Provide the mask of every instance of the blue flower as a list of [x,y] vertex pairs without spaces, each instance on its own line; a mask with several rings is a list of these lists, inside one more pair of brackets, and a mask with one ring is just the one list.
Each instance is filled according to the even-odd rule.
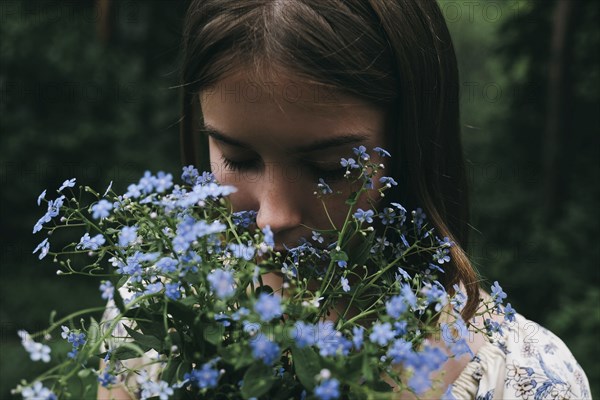
[[157,193],[162,193],[164,192],[173,186],[172,179],[172,174],[166,174],[162,171],[159,171],[154,179],[154,182],[153,182],[155,189]]
[[406,281],[411,281],[412,278],[410,276],[405,270],[400,267],[398,267],[398,272],[396,275],[396,280],[400,280],[403,279]]
[[48,222],[59,214],[60,208],[63,206],[65,197],[66,196],[62,195],[55,200],[49,200],[47,207],[47,211],[44,216],[39,219],[34,226],[33,233],[35,233],[41,230],[43,226],[43,224]]
[[67,337],[67,341],[72,344],[73,348],[78,348],[86,343],[86,337],[85,333],[82,333],[70,332]]
[[394,209],[390,207],[385,207],[382,213],[379,213],[378,217],[382,220],[382,224],[386,225],[389,224],[393,223],[394,219],[396,215]]
[[250,225],[255,223],[256,221],[257,212],[252,210],[247,211],[242,211],[236,212],[232,214],[232,222],[237,226],[244,228],[248,228]]
[[253,357],[256,359],[262,360],[265,364],[270,365],[278,359],[280,351],[280,348],[278,344],[269,340],[263,335],[259,335],[255,339],[250,342]]
[[315,242],[322,243],[324,242],[324,238],[321,233],[314,231],[312,231],[312,238]]
[[293,278],[297,276],[297,270],[296,266],[292,264],[290,265],[284,262],[282,265],[281,271],[285,276],[289,278]]
[[426,297],[427,301],[431,304],[435,303],[435,310],[439,312],[442,308],[442,307],[446,305],[448,301],[448,297],[446,292],[442,285],[437,282],[433,285],[429,283],[426,283],[422,290]]
[[354,326],[352,332],[353,338],[352,336],[352,341],[355,349],[358,350],[361,348],[364,340],[364,327]]
[[41,201],[46,198],[45,197],[47,191],[45,190],[38,196],[37,201],[37,205],[39,206],[41,205]]
[[218,370],[213,367],[212,363],[205,363],[200,370],[194,369],[188,373],[184,374],[184,380],[190,380],[193,384],[201,389],[213,388],[217,386],[218,380],[220,375]]
[[240,307],[239,309],[232,314],[231,318],[235,321],[240,321],[242,317],[249,315],[250,311],[250,310],[244,307]]
[[324,195],[333,193],[333,192],[329,185],[321,178],[319,178],[317,186],[322,194],[324,194]]
[[126,247],[130,245],[132,243],[136,241],[137,237],[137,229],[139,229],[135,226],[129,227],[130,226],[126,226],[121,229],[121,230],[119,234],[119,245],[122,247]]
[[175,301],[181,298],[180,285],[177,283],[167,283],[165,286],[165,295],[170,299]]
[[351,288],[350,287],[349,282],[348,284],[348,279],[344,277],[341,277],[340,283],[341,281],[342,288],[344,292],[349,292]]
[[372,149],[382,157],[391,157],[390,153],[382,148],[378,147],[376,147]]
[[255,252],[255,247],[248,246],[241,244],[232,243],[228,245],[228,249],[232,251],[234,257],[238,259],[243,259],[249,261],[253,259]]
[[95,219],[102,219],[108,217],[113,207],[113,204],[108,201],[104,199],[103,199],[91,207],[92,213],[92,217]]
[[379,182],[383,185],[389,188],[390,188],[393,186],[397,186],[397,183],[393,178],[384,176],[379,179]]
[[101,298],[107,300],[113,299],[114,291],[114,287],[110,281],[102,281],[99,287],[99,288],[102,293]]
[[38,361],[40,360],[46,363],[50,362],[50,354],[51,350],[49,346],[34,341],[26,330],[19,330],[17,333],[21,339],[21,343],[24,348],[29,354],[32,361]]
[[193,165],[183,166],[181,178],[185,183],[186,183],[190,185],[196,184],[195,183],[199,176],[199,172]]
[[137,187],[139,190],[145,194],[151,194],[154,189],[155,178],[152,175],[150,171],[145,171],[144,175],[143,176],[139,181]]
[[347,262],[344,260],[338,260],[337,263],[338,267],[342,268],[346,268],[347,266]]
[[301,321],[297,321],[294,325],[296,335],[295,340],[297,347],[301,348],[314,345],[316,342],[316,335],[315,326],[311,324]]
[[124,196],[128,198],[132,197],[133,198],[138,198],[141,196],[141,192],[139,187],[137,186],[139,185],[131,184],[130,184],[127,189],[127,191]]
[[412,391],[413,391],[418,395],[422,394],[432,387],[431,380],[427,371],[423,371],[415,370],[408,382],[408,385]]
[[421,208],[416,208],[418,209],[411,211],[412,216],[412,220],[411,222],[415,225],[417,229],[421,229],[422,225],[426,218],[425,214]]
[[366,149],[364,145],[363,147],[362,145],[357,148],[353,148],[353,152],[357,155],[357,157],[365,161],[369,160],[370,156],[366,153]]
[[384,323],[378,322],[373,325],[372,332],[369,337],[370,341],[374,343],[381,345],[379,346],[384,346],[388,344],[388,342],[394,338],[395,334],[390,323],[386,322]]
[[102,197],[105,197],[110,191],[112,187],[113,183],[113,181],[111,180],[107,188],[103,194]]
[[484,324],[484,326],[488,335],[491,336],[495,333],[503,334],[502,328],[501,324],[496,321],[489,319],[485,319]]
[[443,247],[451,247],[455,244],[454,242],[450,240],[450,238],[446,236],[443,240],[439,240],[438,238],[438,243]]
[[342,166],[349,169],[355,169],[360,167],[353,158],[347,158],[349,159],[342,158],[340,162],[341,166]]
[[264,236],[264,240],[265,244],[270,247],[274,247],[275,243],[274,242],[274,236],[269,224],[262,229],[262,232]]
[[413,290],[409,284],[403,284],[401,287],[400,294],[410,307],[415,308],[417,303],[417,299],[415,294]]
[[358,222],[362,223],[363,222],[372,223],[373,219],[372,218],[374,214],[373,210],[369,210],[365,211],[360,208],[354,213],[354,216]]
[[106,388],[107,387],[116,383],[117,382],[117,378],[113,375],[108,372],[109,371],[104,371],[103,373],[98,376],[98,380],[101,385],[102,386]]
[[40,251],[40,253],[38,257],[40,260],[44,258],[49,252],[49,246],[48,238],[46,238],[40,243],[39,243],[32,253],[33,254],[34,254],[39,251]]
[[406,334],[407,332],[407,328],[408,324],[406,320],[403,320],[399,321],[395,321],[393,324],[394,328],[394,332],[396,336],[401,336]]
[[263,322],[268,322],[275,318],[280,318],[284,310],[282,310],[280,298],[274,295],[270,295],[263,292],[259,296],[257,301],[254,306],[255,312],[259,314],[260,318]]
[[150,295],[155,294],[161,291],[163,287],[163,286],[162,282],[158,281],[158,282],[147,284],[145,289],[144,294],[148,294]]
[[491,294],[492,298],[497,305],[500,305],[507,296],[507,295],[499,284],[496,280],[491,288],[492,290]]
[[340,395],[339,386],[339,381],[335,378],[323,380],[321,384],[315,387],[314,392],[316,397],[322,400],[329,400],[338,399]]
[[439,262],[437,263],[442,264],[446,262],[450,262],[450,256],[449,254],[450,252],[448,248],[438,248],[433,256],[433,260]]
[[407,311],[408,305],[403,296],[397,295],[392,297],[385,303],[386,307],[386,312],[390,317],[395,319],[399,319],[401,315]]
[[157,270],[158,268],[160,272],[164,274],[172,273],[176,271],[178,266],[178,262],[174,258],[168,257],[162,257],[156,264]]
[[510,303],[509,304],[508,302],[504,308],[504,319],[509,322],[514,322],[515,320],[515,318],[516,310],[512,307]]
[[98,234],[91,238],[89,233],[85,233],[83,237],[81,238],[79,244],[75,247],[86,250],[96,250],[105,243],[105,239],[102,234]]
[[216,183],[216,179],[214,175],[210,172],[206,171],[204,171],[200,177],[198,179],[196,183],[198,185],[204,185],[212,183]]
[[48,388],[44,387],[41,382],[35,381],[32,386],[25,387],[20,394],[23,396],[23,400],[56,400],[57,396]]
[[319,349],[319,354],[323,357],[329,357],[339,355],[346,356],[352,348],[352,342],[345,338],[339,331],[335,329],[333,322],[329,321],[319,321],[316,326],[316,344]]
[[232,272],[221,269],[217,269],[209,274],[207,278],[210,284],[212,290],[215,294],[218,299],[224,300],[232,296],[235,292],[235,286],[234,288],[235,281]]
[[63,189],[73,187],[75,186],[76,178],[71,178],[73,179],[66,180],[64,181],[58,190],[60,193]]
[[396,339],[392,344],[388,350],[387,356],[392,359],[393,363],[398,364],[402,363],[414,356],[413,355],[412,344],[404,339]]

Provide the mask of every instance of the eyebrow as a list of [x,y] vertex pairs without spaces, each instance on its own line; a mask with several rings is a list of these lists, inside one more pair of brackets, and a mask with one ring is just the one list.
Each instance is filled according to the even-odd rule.
[[[288,152],[289,154],[300,153],[308,153],[329,148],[342,146],[343,145],[356,144],[364,142],[370,137],[366,134],[362,133],[345,133],[334,137],[321,139],[309,144],[295,147]],[[232,146],[248,149],[252,149],[252,146],[242,141],[237,140],[218,130],[212,126],[204,123],[201,128],[202,132],[212,137],[217,140]]]

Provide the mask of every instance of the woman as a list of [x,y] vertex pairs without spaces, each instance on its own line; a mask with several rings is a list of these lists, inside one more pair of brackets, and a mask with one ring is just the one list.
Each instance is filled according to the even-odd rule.
[[[443,282],[448,290],[460,283],[469,297],[462,317],[468,321],[479,307],[480,293],[477,275],[465,254],[468,241],[468,192],[460,139],[457,66],[452,43],[443,17],[435,0],[194,0],[188,10],[184,29],[182,82],[183,94],[181,133],[184,164],[212,170],[219,182],[236,186],[239,190],[230,197],[235,210],[258,210],[257,225],[261,228],[270,225],[278,248],[295,244],[300,237],[310,236],[311,228],[328,228],[330,223],[339,224],[345,216],[344,200],[351,189],[341,178],[339,159],[350,154],[354,146],[383,147],[393,154],[385,173],[398,179],[398,186],[386,196],[410,209],[421,206],[438,233],[455,241]],[[442,383],[423,398],[441,397],[445,393],[460,398],[590,397],[587,378],[561,340],[519,315],[513,328],[506,330],[501,346],[491,344],[480,334],[475,334],[469,344],[475,357],[450,360],[444,367]],[[323,178],[342,194],[326,201],[331,222],[313,193],[316,179]],[[281,287],[281,277],[273,274],[264,278],[272,287]],[[540,330],[531,341],[522,340],[528,326]],[[112,396],[128,398],[127,392],[117,387],[112,390]],[[101,388],[98,398],[107,398],[108,392]]]

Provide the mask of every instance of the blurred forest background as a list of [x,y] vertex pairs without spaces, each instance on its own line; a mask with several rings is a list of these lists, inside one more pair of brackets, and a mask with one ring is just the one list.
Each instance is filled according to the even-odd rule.
[[[463,137],[472,192],[472,239],[468,245],[471,258],[486,281],[484,287],[499,279],[517,311],[552,330],[568,344],[588,375],[595,397],[600,396],[600,278],[599,214],[600,206],[600,134],[599,2],[593,0],[503,1],[439,1],[454,39],[459,60]],[[0,173],[1,187],[0,220],[0,398],[5,400],[21,378],[31,378],[48,366],[29,361],[16,334],[18,328],[33,332],[46,327],[51,309],[61,316],[82,307],[103,305],[96,281],[74,277],[57,277],[50,257],[40,261],[30,252],[41,239],[30,234],[33,225],[43,212],[35,203],[40,191],[58,187],[66,178],[77,177],[79,183],[102,189],[112,180],[118,193],[147,170],[180,171],[178,136],[179,103],[178,80],[179,45],[182,20],[188,1],[154,1],[108,0],[64,1],[4,0],[0,2]]]

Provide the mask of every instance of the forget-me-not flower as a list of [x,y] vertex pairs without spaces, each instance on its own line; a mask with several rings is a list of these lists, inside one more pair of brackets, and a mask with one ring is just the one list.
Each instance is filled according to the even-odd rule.
[[104,199],[102,199],[91,207],[92,213],[92,217],[95,219],[102,219],[108,217],[113,207],[112,203]]
[[49,250],[49,245],[48,238],[46,238],[40,243],[39,243],[32,253],[33,254],[34,254],[39,251],[40,251],[40,253],[38,257],[40,260],[42,259],[48,254]]
[[137,232],[138,228],[135,226],[124,226],[121,230],[119,234],[119,245],[122,247],[126,247],[130,245],[132,243],[136,241],[137,237]]
[[269,365],[273,364],[276,360],[280,352],[280,348],[278,344],[269,340],[264,335],[260,335],[250,342],[253,357],[256,359],[262,360],[265,364]]
[[330,379],[326,379],[317,386],[315,387],[314,392],[316,397],[321,400],[331,400],[338,399],[340,395],[339,386],[339,381],[334,378]]
[[58,190],[60,193],[63,189],[67,188],[70,188],[75,186],[76,178],[72,178],[64,181]]
[[385,346],[390,341],[394,338],[395,334],[389,321],[384,323],[378,322],[373,325],[372,332],[369,337],[370,341],[377,344],[381,346]]
[[254,306],[255,312],[259,314],[260,318],[263,322],[268,322],[275,318],[279,318],[283,313],[280,297],[268,294],[263,292],[259,296]]
[[221,269],[217,269],[209,274],[207,278],[211,287],[211,290],[215,293],[216,297],[223,300],[228,298],[232,296],[235,292],[235,281],[232,272]]

